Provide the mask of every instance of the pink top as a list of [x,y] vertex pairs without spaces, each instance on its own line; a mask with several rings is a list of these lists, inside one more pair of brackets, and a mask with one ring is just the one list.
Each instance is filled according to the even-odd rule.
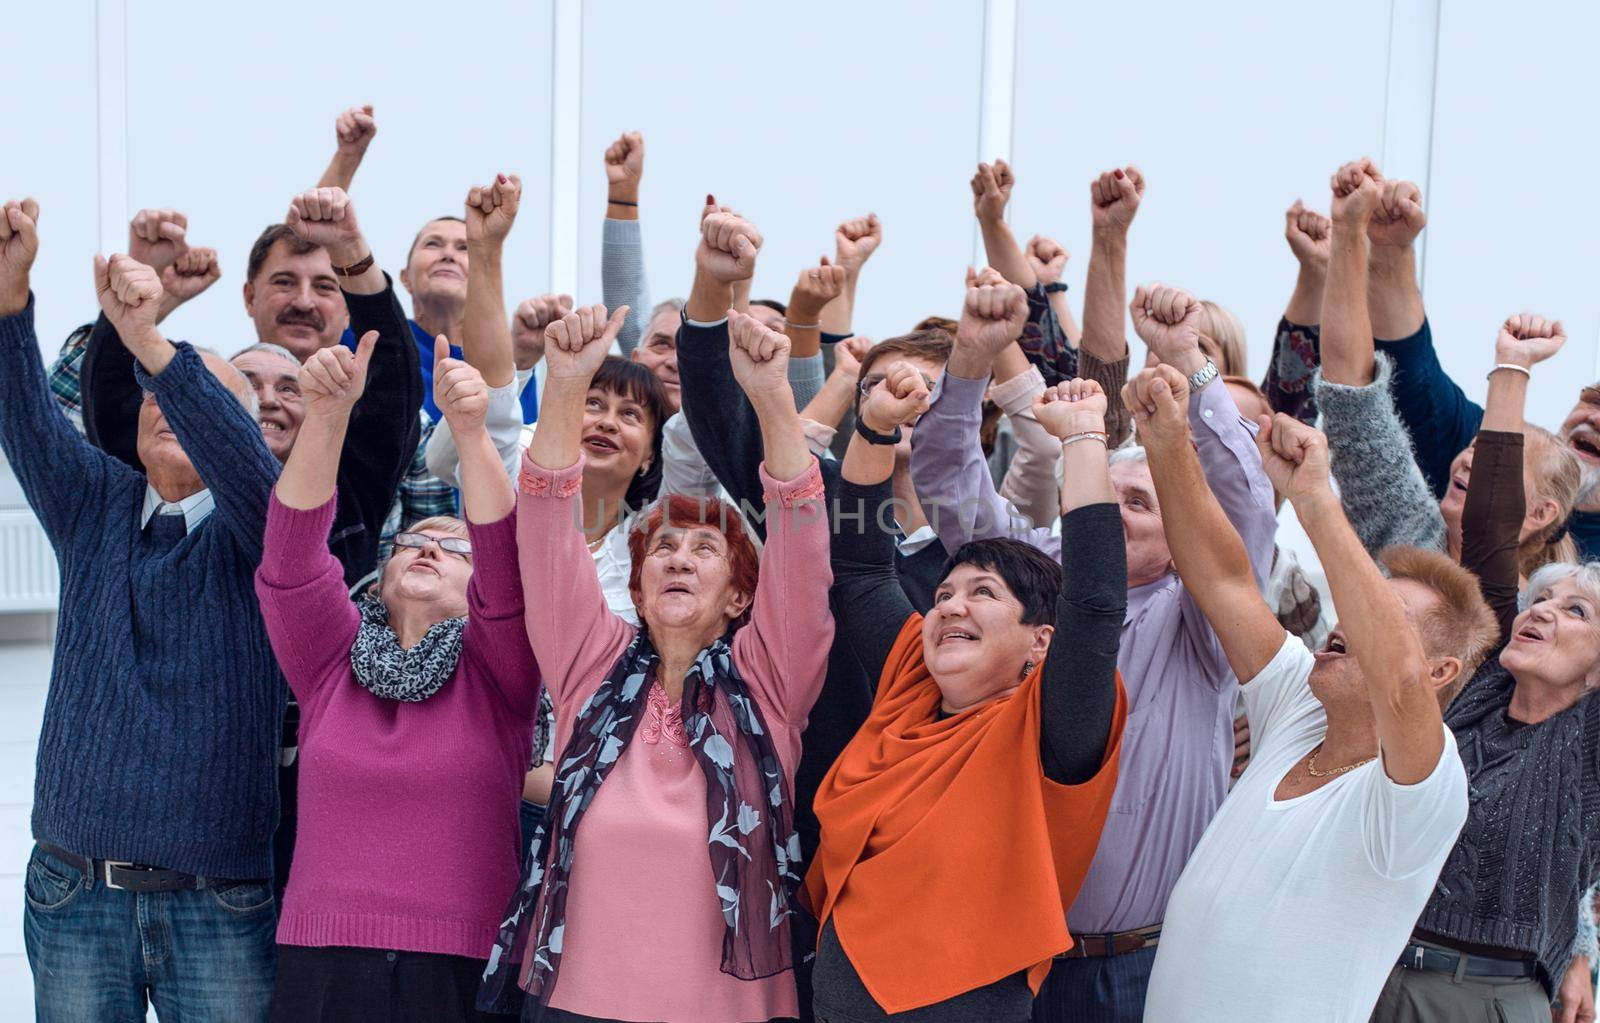
[[[792,972],[748,982],[720,972],[724,924],[710,869],[705,779],[683,735],[682,721],[658,684],[653,686],[645,719],[592,801],[576,834],[560,971],[548,1004],[576,1014],[612,1019],[742,1023],[798,1014]],[[822,687],[834,627],[827,600],[832,578],[820,472],[814,462],[802,476],[782,484],[761,471],[768,507],[768,534],[750,620],[732,639],[732,659],[764,716],[791,785],[807,716]],[[525,583],[545,596],[527,609],[528,632],[555,705],[558,750],[564,748],[581,706],[609,673],[637,630],[608,610],[574,513],[584,459],[553,473],[524,458],[517,526]]]
[[350,658],[360,618],[326,542],[336,504],[302,512],[281,504],[273,493],[256,587],[272,646],[301,708],[299,739],[298,835],[276,939],[285,945],[381,948],[486,958],[520,874],[518,809],[523,777],[528,767],[540,677],[522,626],[523,602],[512,517],[470,529],[475,566],[468,589],[469,616],[455,673],[434,695],[418,703],[378,698],[354,680]]

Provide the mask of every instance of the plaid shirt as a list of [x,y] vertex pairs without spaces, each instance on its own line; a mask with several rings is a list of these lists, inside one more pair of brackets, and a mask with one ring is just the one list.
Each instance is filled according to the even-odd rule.
[[53,397],[76,430],[81,434],[85,432],[81,407],[81,368],[94,324],[85,324],[72,332],[63,344],[56,360],[49,371],[48,378]]
[[418,447],[405,477],[401,483],[395,504],[386,520],[381,539],[380,558],[386,556],[395,533],[425,518],[442,515],[457,515],[457,491],[428,471],[425,457],[427,444],[437,424],[423,410],[420,414],[422,423]]

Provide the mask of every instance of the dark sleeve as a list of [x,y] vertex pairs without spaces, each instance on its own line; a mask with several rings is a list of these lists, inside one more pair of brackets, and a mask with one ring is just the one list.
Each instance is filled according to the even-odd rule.
[[1018,342],[1020,347],[1030,362],[1040,370],[1048,387],[1079,376],[1079,350],[1071,346],[1053,312],[1043,285],[1037,284],[1027,291],[1028,317]]
[[1098,503],[1077,508],[1062,517],[1062,583],[1057,602],[1055,630],[1046,659],[1041,688],[1041,755],[1046,776],[1058,784],[1079,784],[1092,778],[1102,767],[1117,702],[1117,657],[1126,608],[1126,554],[1121,514],[1117,503]]
[[1470,479],[1462,514],[1461,565],[1478,576],[1481,591],[1500,623],[1500,644],[1508,643],[1517,612],[1520,565],[1519,549],[1520,531],[1526,511],[1523,477],[1524,437],[1522,433],[1480,430],[1477,436]]
[[137,455],[138,414],[144,396],[135,374],[135,360],[103,313],[92,326],[81,371],[81,400],[85,436],[95,445],[141,473],[144,469]]
[[385,291],[370,295],[344,294],[356,338],[373,329],[380,334],[371,359],[365,391],[353,409],[341,455],[338,479],[341,506],[352,506],[374,546],[394,501],[401,482],[418,451],[423,388],[417,343],[387,274]]
[[[753,407],[734,377],[728,355],[729,336],[726,322],[710,327],[698,327],[685,320],[680,325],[677,341],[682,407],[695,443],[704,461],[739,507],[763,508],[764,499],[759,470],[764,454],[759,422]],[[765,539],[764,521],[753,523],[758,535]]]
[[1275,337],[1273,351],[1262,389],[1272,411],[1287,414],[1308,425],[1315,425],[1318,413],[1312,383],[1315,372],[1320,364],[1320,327],[1294,324],[1281,317]]
[[891,513],[892,487],[888,480],[866,487],[841,479],[835,491],[835,528],[830,553],[834,579],[829,598],[835,616],[836,634],[848,643],[876,686],[892,648],[906,622],[915,611],[899,584],[894,564],[895,536],[879,524],[894,522]]
[[1451,461],[1472,441],[1482,420],[1484,410],[1468,398],[1442,368],[1432,342],[1430,325],[1425,319],[1417,334],[1398,340],[1377,340],[1375,344],[1377,351],[1388,353],[1394,362],[1392,389],[1396,409],[1412,439],[1418,464],[1436,499],[1442,499],[1448,485]]

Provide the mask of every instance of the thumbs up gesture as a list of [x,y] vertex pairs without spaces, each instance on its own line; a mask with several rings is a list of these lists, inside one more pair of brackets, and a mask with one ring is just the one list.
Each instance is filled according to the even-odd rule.
[[354,353],[340,344],[318,350],[302,364],[299,378],[306,416],[333,416],[346,417],[364,391],[368,367],[379,336],[377,331],[367,331],[361,338]]
[[447,337],[438,334],[435,341],[433,376],[435,402],[457,438],[484,431],[488,399],[488,388],[480,372],[466,362],[451,357]]

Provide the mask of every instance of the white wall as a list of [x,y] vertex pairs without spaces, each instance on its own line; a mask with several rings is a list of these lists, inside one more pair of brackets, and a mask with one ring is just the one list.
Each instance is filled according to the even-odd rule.
[[[229,351],[252,340],[239,296],[249,242],[320,174],[332,150],[332,118],[348,104],[373,102],[381,130],[353,189],[357,210],[381,262],[394,272],[421,221],[458,208],[468,186],[504,169],[522,174],[528,194],[508,251],[510,299],[576,284],[581,300],[597,302],[603,147],[622,130],[643,130],[648,153],[642,208],[653,297],[681,296],[689,283],[696,214],[706,191],[756,219],[768,238],[755,292],[785,298],[798,268],[830,249],[836,222],[872,210],[885,220],[887,241],[863,277],[857,326],[880,339],[932,312],[955,314],[974,236],[967,183],[976,159],[1010,155],[1020,176],[1012,213],[1017,234],[1052,233],[1075,253],[1067,274],[1078,307],[1087,252],[1087,183],[1097,170],[1133,161],[1146,171],[1150,191],[1133,232],[1129,279],[1178,282],[1233,307],[1245,322],[1258,375],[1295,269],[1282,239],[1282,211],[1297,195],[1326,210],[1326,178],[1342,160],[1366,153],[1423,184],[1431,217],[1422,282],[1445,364],[1472,396],[1482,398],[1490,341],[1501,316],[1527,306],[1564,317],[1574,339],[1557,364],[1536,374],[1529,417],[1553,427],[1596,371],[1600,292],[1596,289],[1600,146],[1590,130],[1600,74],[1584,46],[1600,29],[1596,10],[1558,0],[1529,0],[1507,11],[1465,0],[1354,0],[1340,9],[1231,0],[1202,6],[1168,0],[1108,8],[1033,0],[946,0],[914,7],[822,0],[801,8],[717,2],[650,4],[637,0],[551,0],[487,9],[407,2],[379,9],[297,2],[259,10],[185,0],[155,6],[116,0],[63,0],[8,9],[0,195],[40,198],[44,247],[35,274],[43,349],[93,314],[90,254],[125,245],[125,221],[139,206],[176,204],[190,213],[192,240],[220,248],[224,280],[172,319],[171,333]],[[0,1019],[23,1016],[29,998],[18,920],[33,747],[48,652],[37,638],[0,649],[0,986]]]

